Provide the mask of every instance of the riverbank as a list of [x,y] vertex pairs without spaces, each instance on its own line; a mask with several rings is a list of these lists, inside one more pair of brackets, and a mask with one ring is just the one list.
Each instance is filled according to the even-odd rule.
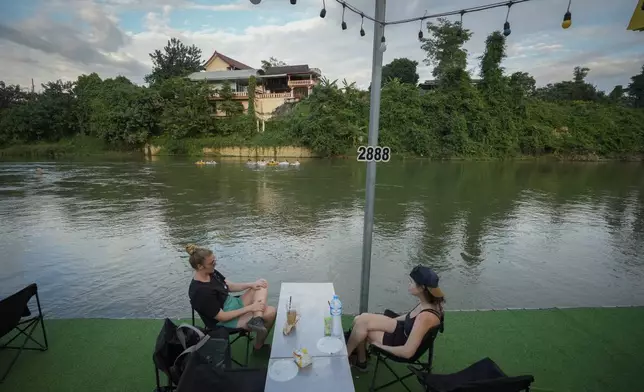
[[[492,358],[509,375],[532,374],[535,378],[533,391],[627,391],[637,385],[641,371],[644,367],[644,307],[627,308],[597,308],[447,312],[445,333],[439,336],[436,343],[434,364],[436,373],[455,372],[486,356]],[[47,352],[23,352],[3,385],[2,390],[70,392],[91,390],[97,392],[120,391],[151,391],[155,384],[151,357],[156,337],[162,324],[162,320],[142,319],[58,319],[45,321],[50,348]],[[353,373],[356,391],[367,391],[371,374]],[[267,358],[252,357],[251,366],[266,366]],[[0,366],[6,366],[10,353],[4,350],[0,352]],[[421,390],[416,380],[410,379],[407,384],[415,391]],[[240,355],[243,345],[236,344],[233,355]],[[389,375],[384,370],[378,378],[384,382]],[[400,386],[392,386],[389,391],[402,391]],[[343,323],[350,326],[351,318],[346,316]]]
[[[46,158],[55,159],[68,157],[89,156],[97,156],[109,158],[178,156],[201,157],[236,157],[242,159],[249,159],[312,158],[323,158],[311,150],[305,147],[282,144],[251,143],[241,142],[235,138],[217,138],[189,139],[177,141],[165,141],[157,144],[149,143],[140,148],[135,149],[110,146],[96,139],[89,137],[77,137],[52,143],[19,144],[0,149],[0,159],[35,158]],[[401,159],[447,161],[536,161],[534,160],[573,162],[598,162],[609,161],[640,162],[644,161],[644,155],[632,154],[605,156],[600,156],[596,154],[562,154],[524,155],[508,157],[494,157],[476,156],[454,157],[439,159],[434,159],[409,153],[394,153],[392,159]],[[351,159],[356,159],[358,153],[334,156],[328,158]]]

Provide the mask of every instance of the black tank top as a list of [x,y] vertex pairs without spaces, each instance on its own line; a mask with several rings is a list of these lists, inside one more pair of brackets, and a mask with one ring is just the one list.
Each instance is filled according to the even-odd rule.
[[411,312],[416,308],[412,309],[407,315],[404,321],[404,326],[403,330],[405,335],[405,337],[409,337],[414,325],[416,317],[421,313],[426,311],[431,313],[437,316],[440,322],[442,322],[442,317],[441,313],[440,313],[434,309],[424,309],[420,311],[417,315],[412,318],[410,316]]

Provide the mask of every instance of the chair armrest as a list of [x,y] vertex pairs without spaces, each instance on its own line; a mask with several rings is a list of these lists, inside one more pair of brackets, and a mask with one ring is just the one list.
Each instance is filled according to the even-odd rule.
[[393,311],[389,309],[385,309],[384,313],[383,314],[388,317],[391,318],[396,318],[400,316],[398,313],[394,312]]

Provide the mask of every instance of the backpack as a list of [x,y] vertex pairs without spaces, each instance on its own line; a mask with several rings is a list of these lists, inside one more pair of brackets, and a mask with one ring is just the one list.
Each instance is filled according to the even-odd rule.
[[153,359],[155,366],[166,374],[171,384],[178,385],[190,357],[192,353],[199,351],[203,355],[207,357],[214,368],[229,367],[230,363],[230,356],[227,333],[224,329],[215,331],[209,335],[205,334],[200,328],[187,324],[182,324],[177,327],[171,320],[166,318],[163,326],[157,338]]

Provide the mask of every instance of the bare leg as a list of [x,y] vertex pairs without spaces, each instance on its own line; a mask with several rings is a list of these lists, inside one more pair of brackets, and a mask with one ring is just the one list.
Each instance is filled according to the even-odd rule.
[[[245,306],[249,305],[256,302],[261,302],[266,303],[267,299],[268,293],[267,289],[263,288],[257,290],[251,289],[247,290],[242,296],[241,299]],[[263,317],[263,312],[258,311],[253,313],[253,316],[259,317]]]
[[257,339],[255,343],[255,348],[257,349],[261,348],[264,344],[267,337],[270,331],[274,324],[276,316],[276,308],[272,306],[267,306],[266,310],[263,316],[264,322],[267,332],[264,334],[257,333]]
[[[351,355],[353,351],[362,346],[361,351],[363,351],[364,357],[366,360],[366,351],[365,342],[369,336],[373,333],[373,338],[379,338],[381,342],[383,337],[375,332],[381,332],[384,336],[384,332],[393,333],[395,330],[397,324],[397,320],[382,315],[366,313],[356,317],[354,320],[352,332],[347,345],[348,354]],[[356,352],[360,356],[360,351]]]

